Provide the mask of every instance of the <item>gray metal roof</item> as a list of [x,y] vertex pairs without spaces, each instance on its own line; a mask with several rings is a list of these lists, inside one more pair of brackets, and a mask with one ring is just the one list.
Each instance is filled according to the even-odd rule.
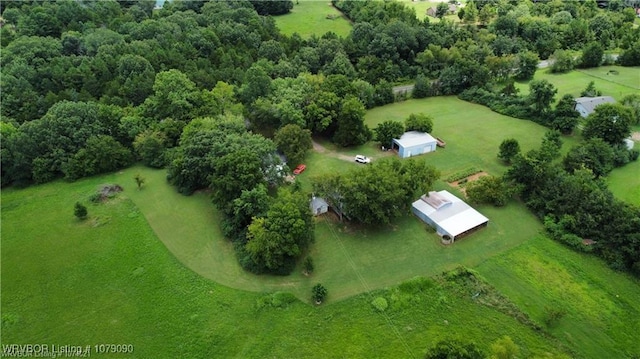
[[454,237],[481,224],[488,222],[487,218],[471,207],[466,203],[446,190],[437,192],[437,195],[446,199],[452,205],[440,206],[438,210],[421,198],[414,202],[412,206],[424,214],[444,230]]
[[615,103],[615,101],[612,97],[608,96],[601,96],[597,97],[580,97],[575,99],[576,105],[580,104],[589,114],[594,112],[595,108],[600,105],[606,103]]
[[405,148],[416,146],[429,143],[435,143],[438,141],[429,134],[424,132],[412,131],[408,131],[403,134],[399,139],[392,140],[399,145]]

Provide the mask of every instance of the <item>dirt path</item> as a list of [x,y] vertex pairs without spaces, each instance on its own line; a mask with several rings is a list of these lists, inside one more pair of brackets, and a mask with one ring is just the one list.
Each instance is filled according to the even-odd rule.
[[313,148],[315,152],[326,154],[332,157],[340,159],[346,161],[352,162],[354,161],[354,157],[329,150],[314,140],[312,140]]
[[[355,160],[353,155],[349,155],[337,152],[337,151],[329,149],[325,147],[321,144],[312,139],[313,151],[320,153],[342,160],[350,162],[354,162]],[[384,152],[380,151],[376,157],[372,157],[368,156],[371,161],[372,161],[376,158],[391,156],[395,154],[393,151],[388,151]]]
[[640,132],[633,132],[631,137],[633,141],[638,142],[640,142]]

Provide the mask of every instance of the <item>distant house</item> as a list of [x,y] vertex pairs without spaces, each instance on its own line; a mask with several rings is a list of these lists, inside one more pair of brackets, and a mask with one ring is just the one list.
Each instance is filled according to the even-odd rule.
[[581,116],[586,118],[589,114],[593,113],[596,107],[602,104],[607,103],[615,103],[615,101],[612,97],[608,96],[600,96],[598,97],[580,97],[575,99],[575,105],[574,109],[579,112]]
[[313,215],[315,216],[326,213],[328,211],[329,207],[328,203],[322,198],[313,196],[311,201],[310,204],[310,208]]
[[457,5],[453,4],[449,4],[448,7],[448,13],[451,14],[455,14],[457,11]]
[[437,146],[437,140],[429,134],[427,133],[415,131],[408,131],[402,135],[399,139],[393,139],[393,150],[397,150],[398,154],[401,158],[405,158],[435,151]]
[[436,15],[437,9],[435,7],[431,7],[426,10],[426,14],[431,17],[436,17]]
[[445,240],[453,242],[461,237],[487,225],[489,220],[462,200],[445,190],[437,192],[433,191],[412,203],[412,212],[423,221],[436,229],[436,232]]

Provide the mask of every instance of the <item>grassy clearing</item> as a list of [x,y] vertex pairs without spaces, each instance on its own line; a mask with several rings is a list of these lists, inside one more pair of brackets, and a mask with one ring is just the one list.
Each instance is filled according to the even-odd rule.
[[[565,94],[570,94],[575,97],[579,97],[581,92],[586,88],[590,81],[594,81],[596,88],[601,91],[603,95],[611,96],[617,100],[621,100],[625,96],[640,91],[640,67],[604,66],[596,68],[580,70],[575,70],[565,74],[552,74],[549,69],[539,69],[534,76],[534,80],[546,80],[553,84],[558,90],[556,97],[558,99]],[[521,94],[528,94],[529,91],[528,82],[524,83],[516,83],[516,87],[520,89]]]
[[536,321],[543,323],[549,308],[555,308],[567,314],[549,329],[551,333],[576,351],[576,357],[589,358],[598,358],[611,357],[622,358],[640,354],[640,345],[637,335],[640,331],[640,304],[637,300],[640,296],[640,282],[630,276],[611,270],[604,265],[602,261],[592,256],[574,252],[546,238],[540,237],[521,246],[503,255],[490,259],[478,267],[479,272]]
[[[454,97],[437,97],[417,100],[409,100],[369,110],[365,116],[365,122],[369,127],[374,128],[380,123],[387,120],[403,121],[409,114],[423,112],[433,117],[434,121],[433,135],[441,138],[448,143],[445,149],[438,148],[434,153],[427,154],[419,157],[438,168],[442,173],[442,178],[470,167],[478,167],[491,174],[498,175],[504,172],[507,168],[498,160],[497,155],[500,143],[507,138],[514,138],[519,141],[521,149],[525,152],[531,149],[539,147],[542,138],[547,129],[530,121],[516,119],[498,114],[483,106],[466,102]],[[562,149],[566,151],[576,143],[577,139],[573,137],[563,137],[564,145]]]
[[[432,7],[436,7],[440,1],[427,1],[419,0],[421,1],[405,0],[399,0],[402,2],[408,7],[415,9],[416,15],[418,19],[422,20],[428,17],[429,22],[439,22],[440,19],[428,16],[426,12],[428,8]],[[447,19],[456,22],[460,21],[456,13],[452,15],[448,15],[444,17]]]
[[[312,278],[304,276],[301,269],[286,277],[262,275],[256,276],[242,270],[237,263],[231,244],[222,236],[219,225],[220,216],[211,204],[205,192],[186,197],[179,194],[164,179],[164,172],[140,167],[134,167],[116,174],[103,176],[102,181],[122,184],[124,188],[135,188],[133,177],[136,172],[146,178],[145,189],[127,191],[126,196],[134,202],[164,245],[187,267],[204,277],[230,287],[258,292],[269,291],[287,291],[304,300],[315,283],[321,282],[332,290],[331,301],[340,300],[369,290],[387,287],[417,275],[431,276],[461,264],[472,267],[485,259],[532,238],[539,230],[540,224],[524,207],[515,203],[501,209],[490,207],[479,207],[480,211],[492,220],[491,225],[455,246],[445,247],[439,244],[439,237],[420,221],[409,214],[392,227],[365,231],[349,228],[328,219],[320,219],[316,231],[316,243],[309,249],[317,268]],[[328,170],[344,170],[349,167],[357,169],[359,165],[313,153],[308,170],[298,177],[305,188],[310,188],[309,178]],[[453,190],[446,184],[439,182],[438,187]],[[521,228],[514,229],[510,224],[521,223]]]
[[328,32],[333,32],[341,37],[345,37],[351,32],[351,24],[342,13],[331,5],[330,1],[306,0],[299,0],[294,2],[294,6],[289,14],[274,17],[277,26],[284,35],[291,35],[297,32],[301,37],[306,38],[315,35],[319,37]]
[[[203,278],[181,265],[156,237],[132,199],[154,202],[143,194],[162,190],[152,173],[133,168],[147,177],[148,187],[138,192],[128,180],[133,171],[87,179],[72,184],[57,182],[21,190],[8,189],[2,191],[2,344],[50,343],[80,345],[103,343],[130,343],[135,346],[134,357],[144,358],[279,357],[377,357],[382,358],[421,357],[436,341],[453,338],[474,341],[487,350],[491,342],[504,335],[510,335],[527,356],[564,350],[557,344],[505,313],[472,300],[463,288],[451,284],[422,280],[397,288],[359,295],[337,303],[314,307],[283,293],[261,294],[231,289]],[[73,202],[86,200],[99,184],[119,182],[126,189],[117,198],[99,205],[89,205],[90,218],[82,223],[72,215]],[[174,203],[174,217],[169,223],[186,230],[181,224],[182,203]],[[381,313],[370,304],[375,297],[385,297],[390,307]],[[328,284],[330,298],[339,294],[332,284]],[[197,197],[182,198],[196,208]],[[189,220],[189,225],[196,225],[200,217]],[[325,270],[326,263],[319,263],[318,271]],[[146,213],[152,222],[160,220]]]
[[[623,167],[614,169],[607,177],[608,188],[619,198],[627,202],[640,206],[640,161],[636,161],[626,165]],[[639,147],[637,143],[635,147]]]

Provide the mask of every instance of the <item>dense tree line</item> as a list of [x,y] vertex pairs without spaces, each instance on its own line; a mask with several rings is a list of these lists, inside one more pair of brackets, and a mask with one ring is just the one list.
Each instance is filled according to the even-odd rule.
[[[599,136],[590,139],[570,150],[562,161],[555,161],[560,157],[558,140],[548,135],[539,149],[516,155],[513,159],[512,164],[505,176],[505,180],[518,188],[518,193],[530,209],[542,219],[550,236],[578,250],[591,251],[602,257],[614,268],[640,275],[640,209],[615,198],[600,177],[606,174],[614,164],[613,154],[615,150]],[[591,245],[583,243],[585,239],[596,241]],[[635,160],[639,155],[635,152]]]

